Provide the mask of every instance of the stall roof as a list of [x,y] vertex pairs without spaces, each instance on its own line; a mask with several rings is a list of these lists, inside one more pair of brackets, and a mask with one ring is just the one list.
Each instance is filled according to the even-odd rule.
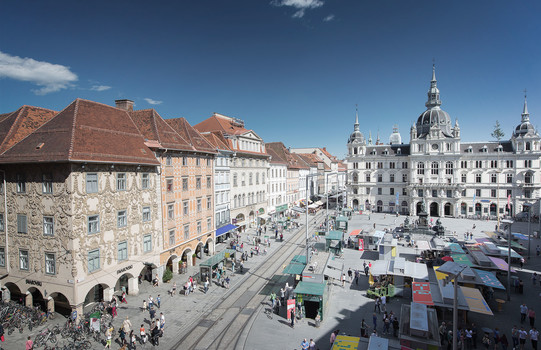
[[417,246],[418,249],[423,250],[430,250],[431,248],[428,241],[424,240],[419,241],[415,242]]
[[323,296],[326,284],[325,282],[321,283],[317,283],[311,282],[300,281],[294,291],[294,293],[299,294],[306,294],[310,295]]
[[497,278],[492,272],[485,271],[477,269],[472,269],[479,277],[485,286],[487,286],[499,289],[504,289],[505,291],[505,288]]
[[307,262],[306,256],[304,255],[295,255],[291,261],[291,263],[301,263],[306,264]]
[[385,236],[385,232],[383,231],[379,231],[377,230],[372,233],[373,238],[374,237],[379,238],[383,238]]
[[527,248],[523,246],[519,243],[514,241],[511,241],[511,247],[514,248],[522,250],[527,250]]
[[349,219],[345,216],[338,216],[336,220],[338,222],[347,222],[348,220]]
[[225,249],[225,250],[213,256],[200,264],[200,266],[207,266],[212,268],[213,266],[217,265],[226,258],[227,254],[229,258],[232,255],[234,255],[236,251],[232,249]]
[[388,269],[389,261],[385,260],[377,260],[372,263],[372,266],[370,270],[370,273],[374,276],[386,275],[388,271]]
[[[489,258],[499,270],[504,271],[508,271],[508,265],[506,261],[500,258],[494,257],[489,257]],[[511,268],[511,272],[517,272],[512,268]]]
[[469,266],[473,266],[473,264],[466,254],[451,254],[451,258],[452,257],[454,262]]
[[284,274],[297,275],[298,275],[302,274],[306,266],[306,264],[301,263],[297,263],[291,262],[291,263],[287,265],[283,271]]
[[[504,247],[498,247],[501,253],[501,255],[506,256],[507,256],[508,252],[508,248]],[[520,255],[512,249],[511,250],[511,257],[514,258],[522,258],[522,256]]]
[[425,264],[406,261],[404,275],[410,277],[411,277],[417,280],[423,280],[428,281],[429,279],[427,267],[427,265]]
[[358,230],[354,230],[350,232],[349,236],[356,236],[360,234],[362,230],[363,229],[356,229]]
[[493,315],[491,310],[487,303],[478,289],[460,286],[462,292],[468,305],[470,311],[487,315]]
[[450,252],[462,254],[466,253],[464,251],[458,243],[450,243],[447,247],[447,248],[452,251]]
[[339,240],[341,241],[343,236],[343,232],[341,231],[330,231],[325,237],[326,240]]

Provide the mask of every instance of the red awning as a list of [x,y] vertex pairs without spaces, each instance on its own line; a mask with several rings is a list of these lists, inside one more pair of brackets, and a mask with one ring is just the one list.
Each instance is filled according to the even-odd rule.
[[354,230],[348,235],[351,236],[355,236],[359,235],[362,231],[362,229],[356,229],[358,230]]
[[443,259],[441,260],[446,261],[454,261],[454,259],[450,256],[445,256],[441,258]]

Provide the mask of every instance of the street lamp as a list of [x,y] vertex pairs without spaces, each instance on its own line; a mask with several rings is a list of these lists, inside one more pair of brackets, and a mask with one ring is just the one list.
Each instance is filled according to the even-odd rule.
[[[306,194],[305,211],[306,211],[305,215],[306,239],[306,254],[307,264],[308,264],[310,257],[309,236],[308,227],[309,223],[308,216],[308,197]],[[316,174],[307,174],[306,177],[306,193],[308,193],[308,188],[309,180],[311,177],[318,176],[317,172]]]
[[507,301],[511,300],[510,294],[511,282],[511,236],[512,234],[511,227],[514,221],[509,219],[505,219],[501,221],[507,226],[505,226],[508,230],[508,234],[507,238],[508,244],[508,259],[507,264],[508,262],[507,288]]
[[454,278],[454,287],[453,310],[453,350],[457,350],[457,334],[458,312],[458,278],[462,272],[467,266],[450,261],[448,261],[439,268],[437,271],[448,275],[443,282],[445,286],[448,283]]

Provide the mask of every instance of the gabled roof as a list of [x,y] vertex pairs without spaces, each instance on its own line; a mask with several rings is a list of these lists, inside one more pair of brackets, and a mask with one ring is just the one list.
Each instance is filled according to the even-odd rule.
[[299,169],[309,169],[309,166],[299,154],[294,153],[290,153],[292,157],[296,159]]
[[270,143],[266,143],[266,147],[267,151],[270,150],[274,151],[281,159],[286,161],[288,168],[293,169],[298,169],[305,166],[296,158],[292,155],[282,142],[272,142]]
[[312,153],[298,153],[298,154],[309,166],[313,167],[317,167],[317,164],[323,162],[316,154]]
[[326,149],[326,147],[322,147],[324,148],[319,148],[323,154],[325,154],[331,161],[332,162],[336,162],[338,161],[336,157],[330,154]]
[[214,113],[212,116],[194,126],[195,129],[201,132],[210,131],[220,131],[226,134],[235,135],[240,135],[248,132],[252,130],[245,129],[243,123],[242,124],[235,119],[230,117],[225,116],[217,113]]
[[273,164],[278,164],[282,165],[287,166],[287,161],[281,158],[278,153],[273,150],[275,149],[269,148],[267,146],[267,152],[271,157],[270,163]]
[[231,151],[231,149],[229,148],[227,140],[224,138],[221,132],[205,132],[200,134],[212,145],[217,149],[219,150],[226,151]]
[[24,105],[16,111],[11,113],[0,115],[0,154],[4,152],[11,147],[26,137],[54,117],[57,112],[47,109]]
[[129,114],[125,111],[92,101],[77,99],[46,123],[22,140],[3,153],[0,157],[0,163],[69,162],[125,163],[129,164],[160,165],[151,150],[145,145],[144,140]]
[[129,112],[142,135],[148,141],[156,141],[163,149],[192,151],[196,149],[185,139],[174,130],[154,109],[148,109],[144,110],[132,111]]
[[181,137],[189,142],[195,150],[200,151],[198,152],[216,153],[216,148],[211,144],[195,129],[189,124],[185,118],[175,118],[171,119],[167,119],[165,120]]

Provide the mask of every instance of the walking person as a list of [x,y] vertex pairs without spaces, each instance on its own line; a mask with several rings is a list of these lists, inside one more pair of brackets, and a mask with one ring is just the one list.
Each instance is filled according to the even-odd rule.
[[531,307],[528,312],[528,316],[530,324],[530,328],[531,326],[533,329],[535,322],[535,312]]
[[352,282],[353,272],[350,267],[348,270],[348,275],[350,283]]
[[503,350],[507,350],[508,346],[509,345],[508,340],[505,334],[503,334],[500,338],[500,343]]
[[519,332],[519,336],[520,350],[524,350],[524,348],[527,336],[528,336],[528,333],[524,330],[524,326],[523,328],[522,326]]
[[524,302],[521,306],[520,304],[521,323],[523,323],[525,320],[528,312],[528,308]]
[[140,329],[140,340],[141,344],[145,344],[147,340],[147,337],[146,332],[144,326],[144,324],[141,324]]
[[375,332],[377,329],[377,316],[375,312],[373,314],[373,328]]
[[387,296],[383,295],[381,297],[381,308],[385,313],[386,311],[386,297]]
[[490,346],[491,342],[490,343],[490,339],[487,333],[485,333],[482,340],[482,343],[485,349],[488,350]]
[[439,328],[440,341],[442,346],[443,346],[446,338],[447,330],[446,323],[444,322],[442,322]]
[[126,317],[122,324],[122,327],[126,334],[129,334],[131,330],[132,325],[127,315]]
[[538,332],[535,327],[531,327],[533,328],[529,331],[529,334],[533,350],[537,350],[537,346],[539,334],[539,330]]
[[316,344],[314,340],[312,339],[310,339],[309,345],[309,349],[312,350],[316,350]]
[[360,331],[361,329],[361,337],[368,337],[367,330],[368,332],[368,327],[365,321],[365,319],[362,319],[361,326]]
[[26,350],[33,350],[34,345],[32,339],[31,341],[31,336],[28,336],[27,339],[26,343],[25,341],[25,346]]
[[381,298],[379,297],[377,297],[376,301],[375,299],[374,312],[376,311],[377,308],[378,313],[381,313]]
[[156,299],[157,304],[158,308],[161,308],[161,298],[159,293]]
[[126,296],[126,292],[122,292],[121,299],[121,303],[125,303],[127,304]]
[[511,331],[512,340],[513,344],[513,349],[517,349],[517,348],[519,344],[519,331],[516,325],[514,325]]
[[147,301],[145,300],[143,300],[143,304],[141,312],[142,311],[148,310],[148,308]]
[[106,336],[106,343],[105,348],[111,349],[112,339],[112,329],[110,328],[108,328],[105,334]]
[[478,331],[476,326],[475,323],[472,323],[471,327],[472,339],[472,344],[474,349],[477,349],[477,339]]

